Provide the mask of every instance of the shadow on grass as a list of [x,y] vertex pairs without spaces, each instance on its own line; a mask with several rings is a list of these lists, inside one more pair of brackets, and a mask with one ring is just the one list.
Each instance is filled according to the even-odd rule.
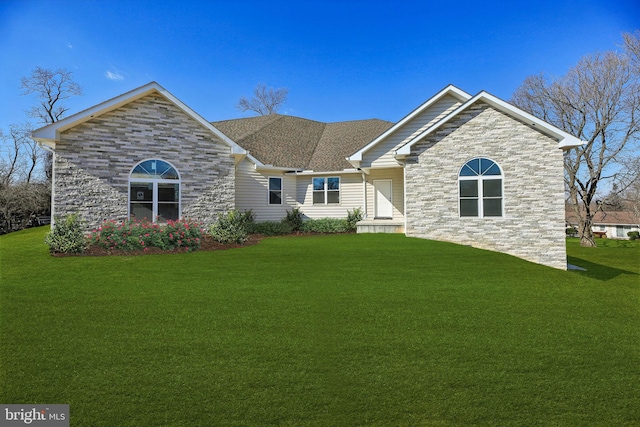
[[609,281],[623,274],[638,276],[640,275],[632,271],[624,270],[591,262],[583,259],[572,257],[568,257],[568,263],[585,269],[587,271],[576,271],[576,273],[592,278],[603,281]]

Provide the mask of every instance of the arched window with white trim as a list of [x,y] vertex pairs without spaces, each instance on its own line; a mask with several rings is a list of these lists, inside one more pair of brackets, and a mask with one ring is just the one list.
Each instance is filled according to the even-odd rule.
[[461,217],[503,217],[503,174],[501,169],[498,164],[491,160],[486,158],[474,158],[466,163],[460,170],[458,179],[459,185],[459,213]]
[[157,159],[151,159],[140,162],[132,169],[129,179],[129,215],[130,219],[146,220],[152,222],[162,222],[179,219],[181,210],[180,201],[180,177],[178,172],[172,165],[165,161]]

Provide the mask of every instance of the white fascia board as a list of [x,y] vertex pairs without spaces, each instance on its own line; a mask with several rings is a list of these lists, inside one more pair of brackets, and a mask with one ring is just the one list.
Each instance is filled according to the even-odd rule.
[[484,91],[482,91],[446,116],[438,122],[414,138],[396,151],[396,155],[400,157],[410,155],[411,147],[436,130],[470,106],[479,101],[487,103],[498,110],[525,123],[530,125],[535,129],[558,140],[559,142],[558,148],[563,149],[571,148],[583,145],[585,142],[538,118]]
[[355,166],[358,167],[364,153],[394,133],[408,122],[442,98],[447,95],[450,95],[464,102],[471,98],[471,95],[456,87],[450,84],[433,96],[402,119],[386,131],[364,147],[346,159]]
[[316,171],[310,170],[294,171],[290,173],[297,176],[317,176],[334,175],[355,174],[359,174],[363,171],[356,169],[345,169],[340,171]]

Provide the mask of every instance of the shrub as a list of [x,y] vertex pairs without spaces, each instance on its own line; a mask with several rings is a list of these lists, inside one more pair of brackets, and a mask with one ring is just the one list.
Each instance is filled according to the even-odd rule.
[[291,234],[292,230],[291,226],[283,220],[284,221],[269,221],[254,223],[250,224],[246,229],[249,234],[260,234],[266,236],[271,236]]
[[239,211],[238,214],[240,216],[239,220],[242,226],[246,228],[248,228],[253,224],[255,223],[255,215],[252,211],[251,209],[240,213]]
[[209,232],[213,239],[221,243],[236,243],[243,244],[247,239],[247,216],[246,211],[244,214],[234,210],[224,214],[218,214],[217,222],[210,227]]
[[148,221],[128,220],[123,222],[106,221],[97,229],[92,231],[89,238],[90,243],[108,250],[122,250],[126,251],[145,250],[150,247],[154,247],[164,250],[173,250],[183,248],[190,251],[198,249],[201,243],[202,231],[200,224],[186,220],[169,221],[164,225],[149,223]]
[[570,237],[576,237],[578,233],[576,228],[574,227],[567,227],[565,231],[566,235]]
[[363,219],[364,215],[363,211],[359,208],[356,208],[352,211],[348,211],[347,220],[348,225],[351,231],[352,230],[356,230],[357,226],[356,224]]
[[302,213],[299,208],[295,208],[290,211],[288,209],[286,215],[282,222],[287,223],[290,227],[292,232],[300,231],[303,223],[303,218]]
[[631,231],[627,233],[627,235],[630,239],[631,240],[638,240],[640,237],[640,232],[638,231]]
[[340,233],[347,232],[351,230],[347,221],[347,219],[341,218],[323,218],[321,219],[317,219],[304,221],[301,227],[301,231],[307,232],[328,233]]
[[83,231],[83,223],[75,213],[64,218],[60,218],[56,217],[55,224],[52,230],[45,237],[45,242],[49,247],[50,251],[56,253],[82,253],[87,246],[87,241]]

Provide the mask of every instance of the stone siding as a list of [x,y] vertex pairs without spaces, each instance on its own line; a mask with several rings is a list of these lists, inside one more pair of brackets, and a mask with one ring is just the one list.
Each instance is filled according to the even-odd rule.
[[133,167],[141,161],[149,159],[162,159],[172,164],[180,174],[182,217],[201,221],[206,224],[214,222],[218,212],[225,212],[234,208],[235,181],[234,177],[235,169],[229,146],[191,117],[158,93],[141,98],[63,132],[56,146],[55,167],[54,210],[57,217],[77,212],[87,223],[89,227],[95,227],[106,219],[123,220],[127,218],[129,176]]
[[[483,103],[477,103],[414,147],[406,163],[406,234],[410,236],[447,241],[510,254],[537,263],[566,270],[566,254],[564,224],[563,151],[557,148],[557,141]],[[478,218],[460,217],[458,205],[458,175],[461,168],[468,160],[478,157],[486,157],[498,163],[503,172],[503,217]]]

